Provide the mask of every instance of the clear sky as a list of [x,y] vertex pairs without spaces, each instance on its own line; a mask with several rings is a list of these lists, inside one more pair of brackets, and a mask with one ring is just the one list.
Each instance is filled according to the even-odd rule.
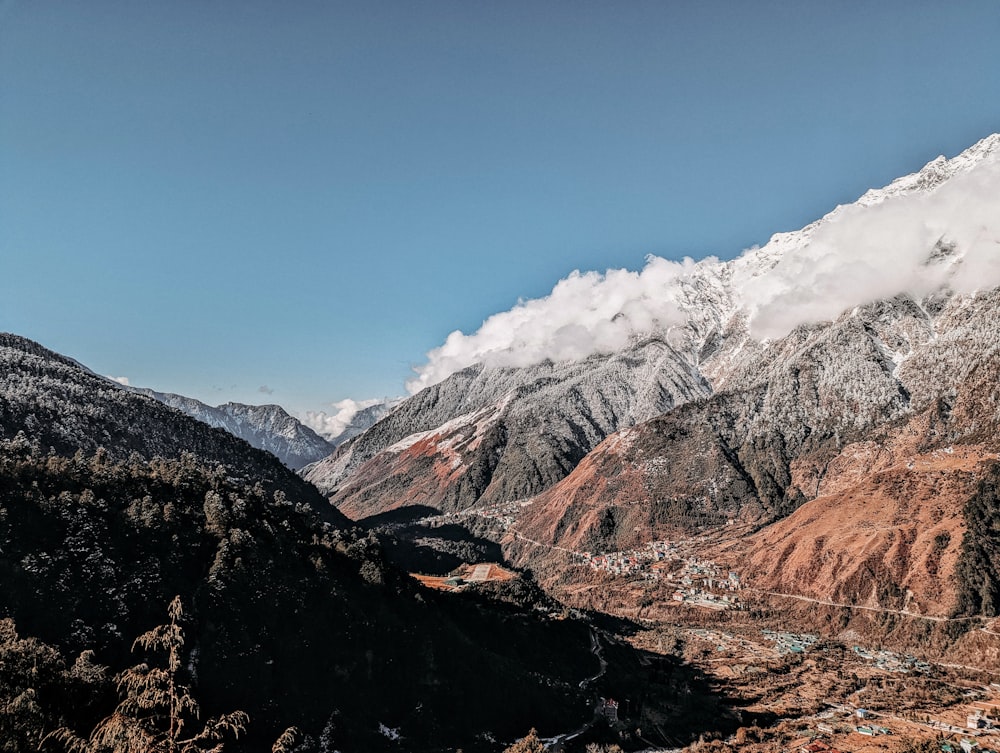
[[671,0],[639,1],[272,2],[203,0],[44,2],[0,0],[0,328],[36,339],[102,373],[209,401],[278,402],[295,411],[322,408],[336,399],[401,394],[411,367],[456,328],[470,333],[489,315],[546,292],[572,269],[640,268],[646,255],[731,257],[778,231],[792,230],[943,153],[950,157],[1000,127],[1000,2]]

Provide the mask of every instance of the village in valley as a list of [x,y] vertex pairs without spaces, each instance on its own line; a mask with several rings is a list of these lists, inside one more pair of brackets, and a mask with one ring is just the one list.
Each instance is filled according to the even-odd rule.
[[720,610],[740,607],[738,593],[743,586],[738,572],[721,569],[715,562],[698,558],[692,555],[685,556],[675,542],[663,541],[654,541],[632,550],[594,554],[586,552],[579,553],[580,557],[591,569],[617,576],[637,576],[650,581],[665,581],[674,586],[671,596],[673,601]]
[[[646,581],[663,581],[675,587],[670,596],[673,601],[718,610],[740,608],[741,604],[738,593],[742,588],[742,580],[737,572],[724,569],[712,561],[700,559],[686,551],[687,547],[677,542],[658,539],[631,550],[595,553],[584,551],[567,552],[575,563],[607,575],[642,579]],[[426,518],[422,522],[432,527],[477,518],[487,522],[501,534],[511,530],[521,511],[533,502],[529,498],[514,501],[473,508],[458,513],[447,513]],[[536,546],[546,545],[532,541]],[[515,533],[518,538],[528,540]]]
[[[674,626],[685,660],[699,667],[735,699],[744,696],[748,703],[745,713],[779,719],[778,724],[756,730],[757,739],[740,744],[741,734],[717,744],[718,751],[749,751],[753,753],[868,753],[912,750],[905,741],[922,740],[928,753],[987,753],[1000,750],[1000,684],[983,685],[976,672],[968,673],[903,653],[826,639],[815,633],[756,628],[742,622],[711,627],[711,621]],[[462,522],[536,546],[559,550],[572,564],[598,575],[664,593],[668,605],[745,614],[755,599],[744,596],[751,591],[739,572],[699,555],[701,540],[653,540],[628,550],[595,552],[567,550],[527,538],[516,529],[517,518],[533,500],[519,500],[424,518],[421,523],[433,527]],[[478,581],[515,579],[517,574],[497,564],[469,564],[445,577],[414,575],[428,587],[457,592]],[[627,726],[616,701],[603,698],[600,712],[615,728]],[[901,689],[921,683],[938,702],[921,707]],[[663,649],[663,638],[645,638],[642,632],[630,640],[636,647],[658,652]],[[661,635],[651,622],[649,635]]]

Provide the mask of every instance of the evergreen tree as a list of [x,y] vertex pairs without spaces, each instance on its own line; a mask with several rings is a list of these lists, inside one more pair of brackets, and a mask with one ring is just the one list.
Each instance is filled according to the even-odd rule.
[[64,726],[49,736],[63,743],[69,753],[217,753],[222,750],[224,740],[228,735],[237,736],[244,731],[249,720],[247,714],[241,711],[230,712],[198,724],[199,706],[189,687],[180,682],[181,659],[185,636],[179,623],[183,616],[182,603],[177,595],[168,608],[169,622],[139,636],[133,644],[133,652],[138,647],[148,652],[166,652],[166,667],[151,667],[144,663],[132,667],[119,674],[117,681],[121,701],[113,713],[97,725],[88,739],[83,739]]

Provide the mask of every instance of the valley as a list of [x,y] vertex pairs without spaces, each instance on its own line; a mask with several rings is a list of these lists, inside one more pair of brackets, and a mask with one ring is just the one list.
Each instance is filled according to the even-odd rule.
[[[429,517],[415,522],[416,526],[452,525],[455,519],[484,518],[495,523],[494,535],[514,552],[525,544],[548,550],[566,563],[547,587],[562,603],[617,616],[625,621],[605,629],[606,640],[625,642],[650,656],[678,657],[700,674],[712,694],[720,699],[730,726],[702,733],[703,741],[689,750],[744,751],[797,750],[811,744],[810,751],[898,751],[914,741],[938,739],[959,751],[962,740],[971,740],[982,751],[1000,746],[1000,723],[980,722],[969,728],[968,720],[1000,699],[1000,620],[980,617],[921,614],[901,609],[831,601],[800,593],[770,591],[752,586],[754,576],[721,569],[715,561],[697,559],[693,552],[727,552],[747,531],[705,534],[684,540],[652,542],[633,551],[608,553],[575,552],[525,540],[509,530],[510,517],[465,513]],[[642,689],[633,686],[632,697],[617,695],[619,724],[610,730],[631,744],[662,749],[667,739]],[[697,583],[693,593],[680,599],[678,585]],[[658,745],[634,730],[657,730]],[[886,648],[906,644],[914,654]],[[893,622],[892,633],[885,633],[887,619]],[[479,526],[478,536],[489,535]]]

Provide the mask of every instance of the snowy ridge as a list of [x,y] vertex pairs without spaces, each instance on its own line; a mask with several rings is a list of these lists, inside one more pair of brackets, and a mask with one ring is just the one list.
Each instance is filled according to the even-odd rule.
[[[798,231],[775,234],[765,246],[748,250],[739,258],[723,263],[714,258],[676,262],[650,256],[643,271],[575,272],[557,284],[549,296],[525,302],[487,319],[471,336],[455,331],[431,353],[408,386],[412,394],[472,365],[525,367],[548,360],[557,362],[583,359],[594,354],[620,352],[643,337],[658,336],[693,353],[739,313],[746,318],[750,333],[758,340],[779,338],[800,324],[831,320],[847,309],[904,292],[921,297],[947,284],[962,292],[1000,284],[1000,264],[996,260],[996,242],[1000,237],[1000,214],[995,210],[1000,196],[1000,134],[993,134],[952,159],[937,157],[917,172],[865,193],[856,203],[839,206],[824,217]],[[947,273],[922,266],[942,238],[955,245],[964,263]]]
[[[462,433],[461,450],[466,465],[478,456],[485,469],[479,494],[493,479],[492,493],[526,496],[561,477],[587,452],[613,431],[659,415],[675,406],[711,393],[710,386],[677,348],[657,337],[638,342],[609,357],[599,356],[561,363],[546,362],[522,368],[476,366],[466,369],[406,400],[370,430],[339,447],[332,456],[304,468],[302,474],[325,493],[333,493],[381,454],[396,455],[426,438]],[[372,467],[373,480],[385,473],[383,466]]]

